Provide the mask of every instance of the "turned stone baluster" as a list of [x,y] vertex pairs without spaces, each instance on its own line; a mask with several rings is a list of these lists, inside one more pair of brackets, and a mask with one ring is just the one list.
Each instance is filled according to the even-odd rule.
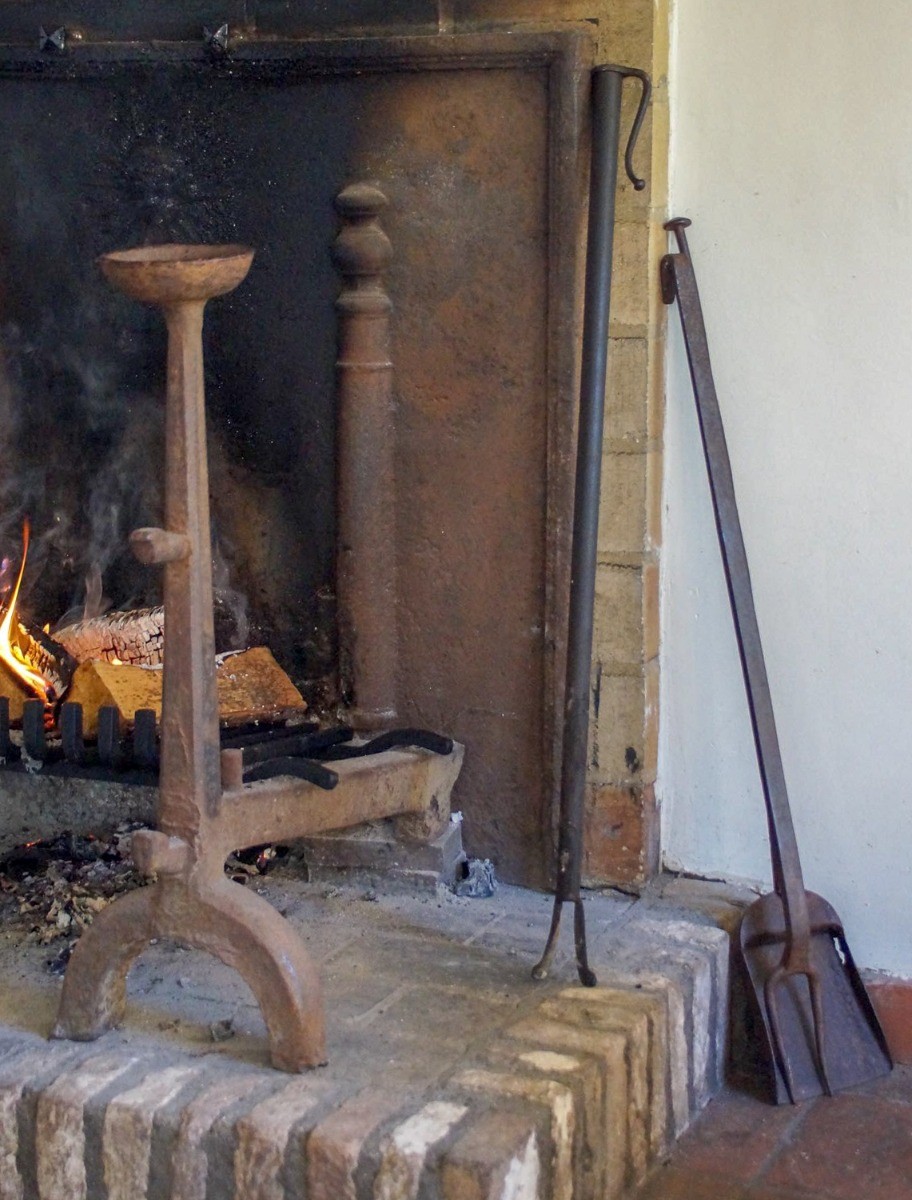
[[335,201],[343,223],[333,246],[333,260],[345,283],[338,299],[337,420],[337,582],[340,646],[340,670],[344,692],[352,703],[348,718],[355,727],[367,730],[384,727],[396,719],[397,630],[396,625],[396,559],[395,430],[390,328],[392,305],[381,278],[392,257],[392,245],[377,220],[388,200],[378,188],[364,182],[344,188]]

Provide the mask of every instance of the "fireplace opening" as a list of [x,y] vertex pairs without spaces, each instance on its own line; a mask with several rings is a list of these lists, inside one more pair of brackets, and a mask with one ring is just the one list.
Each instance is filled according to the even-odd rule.
[[[569,529],[580,226],[590,35],[568,31],[283,43],[249,38],[216,58],[201,44],[84,43],[41,57],[20,47],[0,47],[0,182],[9,201],[0,217],[0,550],[14,562],[23,515],[29,514],[33,535],[19,612],[30,627],[51,632],[122,609],[155,627],[161,611],[160,575],[136,562],[127,543],[131,529],[161,524],[165,342],[161,320],[104,285],[94,260],[116,247],[171,241],[250,243],[258,253],[247,284],[212,307],[205,328],[205,358],[218,649],[266,647],[313,715],[345,721],[351,655],[338,603],[339,509],[338,442],[339,274],[331,252],[341,224],[335,201],[347,184],[369,180],[388,201],[380,219],[393,251],[381,283],[391,299],[395,418],[395,493],[385,540],[392,544],[397,590],[378,601],[395,609],[394,705],[400,725],[442,731],[471,747],[453,804],[463,811],[469,851],[494,861],[502,878],[541,887],[552,870]],[[133,736],[148,759],[149,717]],[[66,737],[77,746],[74,715]]]

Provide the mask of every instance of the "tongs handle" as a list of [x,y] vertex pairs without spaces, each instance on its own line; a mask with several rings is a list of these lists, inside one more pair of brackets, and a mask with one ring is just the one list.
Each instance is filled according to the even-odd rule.
[[809,965],[810,922],[796,837],[791,813],[744,542],[737,507],[730,460],[711,365],[699,293],[685,232],[691,221],[676,217],[664,226],[676,236],[678,253],[665,255],[661,262],[662,299],[667,304],[678,302],[720,546],[741,663],[769,828],[774,886],[783,903],[787,942],[782,964],[787,972],[806,971]]

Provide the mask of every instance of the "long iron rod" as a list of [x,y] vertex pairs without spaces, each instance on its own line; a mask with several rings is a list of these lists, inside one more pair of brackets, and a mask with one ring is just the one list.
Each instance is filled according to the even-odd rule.
[[616,183],[620,141],[621,96],[624,78],[632,75],[640,80],[644,90],[625,154],[625,166],[637,191],[646,185],[631,172],[631,153],[652,91],[646,74],[631,68],[608,65],[594,69],[592,80],[592,142],[580,398],[572,544],[569,619],[556,888],[551,926],[543,956],[532,972],[535,978],[545,978],[554,953],[564,901],[575,905],[575,946],[579,978],[586,987],[598,982],[588,964],[584,912],[580,894],[583,842],[583,820],[587,765],[589,707],[605,389],[606,385]]
[[743,536],[736,501],[731,465],[712,371],[700,300],[685,231],[691,221],[676,217],[664,227],[675,235],[680,252],[663,257],[661,269],[664,302],[678,301],[723,564],[737,640],[769,829],[775,891],[782,901],[787,933],[785,959],[802,966],[807,962],[810,924],[797,842],[791,812]]

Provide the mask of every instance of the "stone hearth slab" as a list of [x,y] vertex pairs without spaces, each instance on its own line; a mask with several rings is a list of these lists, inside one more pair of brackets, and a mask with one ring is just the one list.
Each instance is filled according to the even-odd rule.
[[710,1095],[722,1076],[728,969],[728,936],[699,912],[617,896],[592,896],[587,911],[599,988],[577,986],[568,929],[550,980],[534,984],[529,973],[546,935],[550,897],[503,886],[487,900],[396,895],[373,899],[373,893],[304,883],[275,871],[257,885],[301,932],[320,966],[327,995],[330,1066],[299,1077],[268,1068],[263,1024],[253,998],[234,974],[202,956],[167,945],[152,945],[132,972],[126,1025],[91,1044],[47,1041],[60,983],[45,967],[52,950],[0,934],[0,967],[7,982],[0,999],[0,1200],[96,1200],[414,1200],[433,1191],[444,1200],[610,1200],[638,1182]]

